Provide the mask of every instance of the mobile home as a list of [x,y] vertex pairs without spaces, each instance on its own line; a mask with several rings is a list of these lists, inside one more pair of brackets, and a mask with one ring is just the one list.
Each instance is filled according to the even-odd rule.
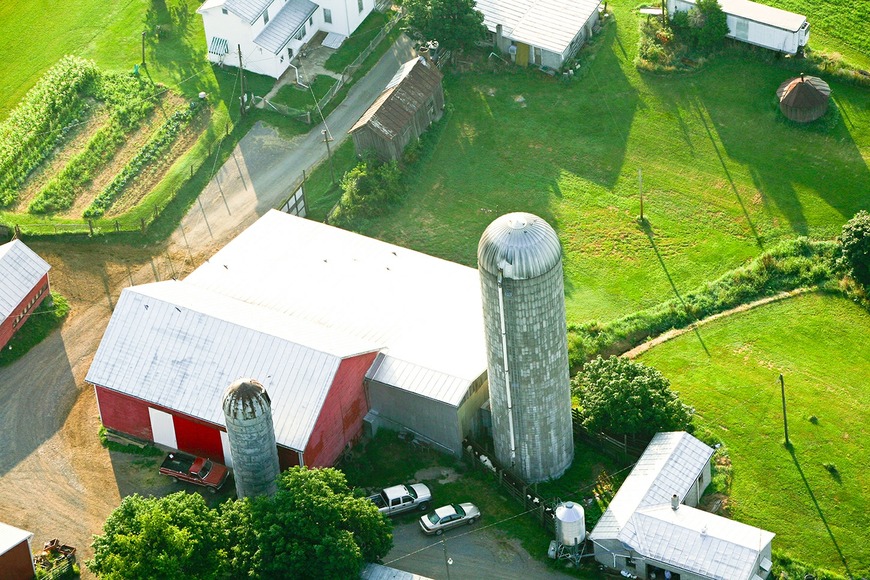
[[[747,0],[718,0],[727,18],[729,30],[727,37],[784,53],[797,54],[809,41],[809,25],[805,16]],[[677,11],[687,11],[695,5],[696,0],[668,0],[668,10],[671,15]]]

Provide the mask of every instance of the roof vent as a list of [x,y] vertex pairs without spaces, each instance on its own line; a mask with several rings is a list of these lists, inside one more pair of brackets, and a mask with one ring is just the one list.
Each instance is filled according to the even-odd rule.
[[679,500],[678,496],[675,494],[673,494],[671,500],[671,507],[675,512],[678,508],[680,503]]

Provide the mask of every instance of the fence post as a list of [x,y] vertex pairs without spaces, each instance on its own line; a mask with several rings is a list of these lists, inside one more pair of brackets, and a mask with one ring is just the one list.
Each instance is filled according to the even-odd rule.
[[115,230],[116,232],[120,232],[120,225],[118,220],[115,220]]
[[145,234],[146,230],[146,226],[145,219],[140,217],[142,235],[143,234]]

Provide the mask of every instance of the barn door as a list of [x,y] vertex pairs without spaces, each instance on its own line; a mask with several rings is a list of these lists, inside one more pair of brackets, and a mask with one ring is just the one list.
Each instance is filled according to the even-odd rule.
[[178,449],[173,418],[171,414],[149,407],[149,411],[153,440],[156,443],[174,449]]
[[516,57],[516,64],[519,66],[527,66],[529,63],[529,55],[530,49],[529,45],[521,43],[516,43],[517,50]]

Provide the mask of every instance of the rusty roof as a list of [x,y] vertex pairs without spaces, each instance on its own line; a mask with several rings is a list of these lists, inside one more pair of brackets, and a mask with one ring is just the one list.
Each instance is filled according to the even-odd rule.
[[436,66],[422,57],[417,57],[401,65],[399,70],[383,91],[349,131],[350,134],[366,125],[383,135],[387,139],[392,139],[404,129],[417,110],[424,106],[427,101],[441,82],[442,76]]

